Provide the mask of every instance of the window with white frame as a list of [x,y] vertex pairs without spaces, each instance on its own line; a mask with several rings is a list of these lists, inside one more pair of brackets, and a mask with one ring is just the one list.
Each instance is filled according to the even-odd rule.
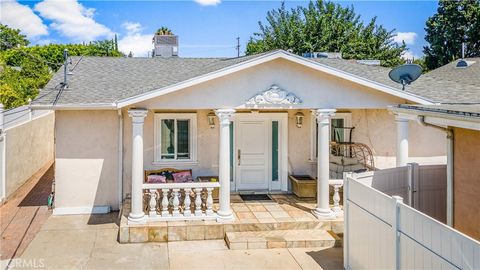
[[164,113],[155,113],[155,127],[154,131],[155,135],[155,162],[159,163],[170,162],[196,162],[196,129],[197,121],[195,113],[180,113],[176,114]]
[[[350,139],[350,129],[344,129],[347,127],[351,127],[351,112],[344,112],[342,113],[335,113],[335,115],[331,117],[330,126],[330,141],[338,141],[336,142],[349,141]],[[318,138],[317,134],[318,130],[318,124],[315,117],[313,115],[311,118],[311,144],[312,148],[311,149],[310,160],[313,161],[317,160],[318,152],[317,144]]]

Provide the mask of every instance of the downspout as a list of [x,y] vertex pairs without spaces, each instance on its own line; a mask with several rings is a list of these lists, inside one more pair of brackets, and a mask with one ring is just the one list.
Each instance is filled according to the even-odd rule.
[[446,171],[447,177],[447,214],[446,212],[447,225],[453,227],[453,189],[454,181],[453,183],[454,173],[453,175],[454,167],[454,134],[452,129],[439,126],[428,123],[425,122],[425,116],[420,115],[416,118],[418,123],[423,126],[431,127],[442,130],[442,131],[446,132],[447,136],[447,173]]
[[118,195],[119,209],[120,211],[123,204],[123,190],[124,192],[123,183],[123,117],[121,109],[119,109],[118,112]]

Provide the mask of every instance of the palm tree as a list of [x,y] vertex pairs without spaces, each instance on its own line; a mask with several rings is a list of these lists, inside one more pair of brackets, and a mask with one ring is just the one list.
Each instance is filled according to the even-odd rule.
[[173,32],[168,28],[166,27],[162,27],[158,29],[155,33],[155,35],[173,35]]

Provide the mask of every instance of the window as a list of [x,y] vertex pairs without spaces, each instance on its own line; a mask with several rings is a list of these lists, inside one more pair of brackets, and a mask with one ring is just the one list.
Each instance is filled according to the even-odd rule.
[[172,114],[167,114],[157,113],[155,116],[155,162],[161,163],[184,162],[196,162],[196,114],[192,113]]
[[[350,129],[342,129],[345,127],[351,127],[351,113],[337,113],[331,118],[330,131],[330,141],[337,141],[341,142],[345,141],[349,141],[349,135]],[[318,138],[317,135],[318,129],[318,125],[316,120],[314,116],[312,116],[311,123],[311,127],[313,127],[311,130],[311,146],[312,146],[311,150],[310,161],[316,161],[318,154],[317,142]]]

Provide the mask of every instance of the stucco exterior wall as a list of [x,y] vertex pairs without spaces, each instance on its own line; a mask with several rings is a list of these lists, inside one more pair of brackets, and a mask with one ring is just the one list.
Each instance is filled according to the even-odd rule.
[[61,212],[63,208],[75,212],[87,212],[93,208],[107,206],[117,209],[119,204],[118,195],[118,117],[116,111],[56,111],[56,129],[55,136],[56,140],[55,187],[55,210]]
[[480,241],[480,201],[479,199],[480,189],[480,131],[471,130],[459,128],[455,128],[454,131],[454,227],[458,230]]
[[[168,167],[172,167],[180,169],[192,169],[194,177],[201,175],[218,175],[218,119],[213,129],[208,126],[207,115],[211,110],[197,110],[197,154],[198,162],[194,164],[178,165],[179,164],[165,165],[154,164],[154,118],[155,110],[150,110],[145,120],[144,129],[144,169],[158,169]],[[395,146],[396,126],[394,116],[389,114],[386,109],[357,109],[349,110],[343,109],[339,111],[351,113],[352,123],[355,128],[353,135],[353,141],[360,142],[368,145],[374,154],[377,168],[395,167]],[[305,174],[316,175],[316,162],[310,160],[311,144],[312,115],[308,110],[288,110],[288,171],[292,174]],[[423,127],[415,123],[410,123],[410,150],[411,162],[415,161],[421,164],[441,163],[446,153],[446,141],[444,133],[435,129]],[[132,128],[131,119],[125,109],[124,114],[124,174],[123,178],[125,194],[131,191],[131,138]],[[301,128],[296,127],[295,114],[300,111],[305,115],[304,123]],[[167,110],[169,111],[157,111],[166,113],[179,112],[196,112],[183,110],[177,111]]]
[[19,188],[22,185],[35,173],[47,164],[52,162],[54,157],[54,130],[55,116],[53,112],[13,127],[6,129],[5,134],[6,139],[5,150],[6,161],[5,165],[6,169],[5,173],[6,179],[5,188],[6,186],[6,198]]
[[405,103],[405,100],[377,90],[371,89],[344,79],[338,78],[286,60],[279,59],[193,86],[136,104],[134,106],[155,109],[180,109],[245,108],[245,102],[253,96],[270,88],[274,83],[286,91],[293,93],[303,101],[299,104],[292,105],[292,109],[331,108],[374,108],[383,109],[390,105]]

